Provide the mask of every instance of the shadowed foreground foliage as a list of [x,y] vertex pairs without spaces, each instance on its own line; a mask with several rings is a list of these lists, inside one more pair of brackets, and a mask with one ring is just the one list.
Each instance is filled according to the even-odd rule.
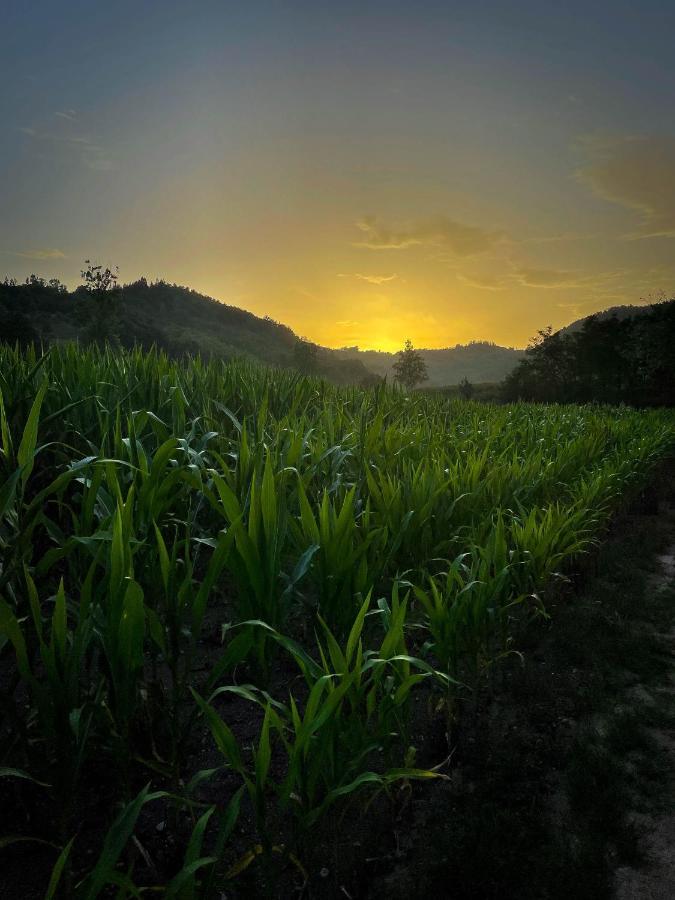
[[639,489],[675,440],[673,417],[668,413],[524,404],[497,406],[378,388],[363,391],[245,362],[172,361],[163,354],[69,346],[54,347],[47,356],[0,347],[0,778],[4,834],[16,868],[5,871],[21,896],[43,896],[52,870],[51,896],[94,898],[115,884],[121,897],[137,896],[138,886],[158,888],[166,897],[287,896],[304,881],[317,897],[355,894],[366,877],[368,851],[355,848],[332,882],[322,876],[334,822],[384,841],[411,791],[431,791],[446,778],[459,707],[478,693],[499,660],[511,656],[527,623],[543,614],[551,579],[588,549],[627,495]]

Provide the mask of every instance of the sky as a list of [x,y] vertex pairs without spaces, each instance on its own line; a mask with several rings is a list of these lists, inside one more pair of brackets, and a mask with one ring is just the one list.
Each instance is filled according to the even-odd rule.
[[556,327],[614,304],[649,302],[675,293],[675,59],[675,2],[619,0],[409,2],[168,0],[103,3],[0,0],[0,273],[23,279],[32,272],[76,286],[84,258],[119,266],[121,280],[164,278],[290,325],[299,334],[324,345],[397,350],[408,337],[419,347],[443,347],[478,339],[522,347],[540,327]]

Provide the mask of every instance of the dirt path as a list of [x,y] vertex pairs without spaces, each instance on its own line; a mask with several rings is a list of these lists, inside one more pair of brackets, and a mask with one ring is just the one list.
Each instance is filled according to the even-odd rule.
[[[639,837],[639,844],[645,863],[639,867],[620,867],[615,874],[616,900],[670,900],[675,897],[675,625],[669,631],[654,635],[665,652],[673,658],[668,680],[661,687],[648,689],[641,685],[632,689],[632,702],[648,705],[663,712],[663,724],[648,730],[657,750],[664,755],[669,772],[663,788],[662,802],[657,810],[635,813],[630,817]],[[663,594],[670,593],[675,597],[675,537],[666,552],[657,557],[658,568],[651,585],[653,590]]]

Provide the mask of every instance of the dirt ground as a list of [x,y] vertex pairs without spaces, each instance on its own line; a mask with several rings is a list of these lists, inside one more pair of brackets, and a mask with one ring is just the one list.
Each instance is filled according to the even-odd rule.
[[[646,863],[640,868],[627,866],[619,867],[616,872],[616,900],[671,900],[675,895],[675,727],[666,725],[650,728],[650,734],[658,751],[667,762],[668,776],[664,786],[663,809],[650,812],[633,814],[633,825],[640,835],[640,844]],[[641,687],[633,693],[633,701],[650,707],[665,706],[672,717],[675,712],[675,627],[663,633],[655,632],[655,639],[662,643],[664,651],[672,657],[672,667],[662,685],[649,689]],[[665,594],[675,587],[675,539],[665,552],[656,556],[656,570],[649,587],[658,594]]]

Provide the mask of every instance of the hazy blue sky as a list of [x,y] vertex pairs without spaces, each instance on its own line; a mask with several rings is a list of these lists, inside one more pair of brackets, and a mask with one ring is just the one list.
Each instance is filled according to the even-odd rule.
[[520,345],[541,325],[559,325],[596,309],[675,290],[675,54],[675,3],[657,2],[301,2],[0,2],[0,272],[22,277],[33,271],[75,284],[84,257],[119,264],[123,279],[161,276],[280,320],[323,344],[396,347],[409,335],[418,345],[439,346],[478,337]]

